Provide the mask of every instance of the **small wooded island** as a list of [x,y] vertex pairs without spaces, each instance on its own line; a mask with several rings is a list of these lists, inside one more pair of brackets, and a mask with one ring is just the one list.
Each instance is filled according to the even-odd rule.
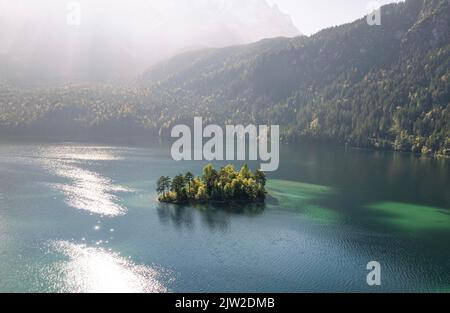
[[160,177],[157,184],[158,201],[166,203],[182,204],[191,203],[211,203],[228,202],[251,203],[259,203],[264,202],[266,195],[265,184],[266,186],[266,176],[262,171],[257,170],[253,173],[245,163],[238,172],[233,165],[228,165],[217,171],[210,163],[203,168],[202,176],[195,177],[190,171],[183,175],[178,175],[172,179],[165,176]]

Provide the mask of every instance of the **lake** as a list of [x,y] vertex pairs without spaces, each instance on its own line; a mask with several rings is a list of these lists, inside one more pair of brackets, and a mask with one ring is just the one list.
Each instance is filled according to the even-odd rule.
[[[450,161],[391,152],[381,152],[302,144],[281,146],[280,169],[269,174],[268,189],[270,195],[264,207],[215,207],[211,206],[185,207],[157,204],[155,191],[156,181],[162,175],[172,176],[189,170],[198,175],[206,162],[174,162],[170,157],[170,146],[164,143],[120,144],[61,142],[5,139],[0,141],[0,292],[450,292]],[[366,266],[371,260],[381,263],[381,286],[368,286]]]

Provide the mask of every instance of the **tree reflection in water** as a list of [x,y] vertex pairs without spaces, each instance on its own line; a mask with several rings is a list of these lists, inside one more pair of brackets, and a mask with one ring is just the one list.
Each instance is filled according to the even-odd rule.
[[177,228],[195,229],[195,220],[199,219],[203,225],[214,231],[216,230],[225,231],[229,227],[230,219],[234,216],[238,216],[255,217],[262,214],[266,208],[265,204],[222,204],[188,205],[181,205],[160,203],[157,207],[158,218],[164,223],[172,223]]

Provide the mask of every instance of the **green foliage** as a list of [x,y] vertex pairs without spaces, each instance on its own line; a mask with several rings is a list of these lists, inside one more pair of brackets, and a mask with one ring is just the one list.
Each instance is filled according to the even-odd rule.
[[166,192],[168,192],[171,188],[172,183],[170,177],[165,176],[161,176],[158,180],[157,182],[157,186],[156,190],[158,194],[162,194],[164,198],[166,196]]
[[178,175],[173,178],[171,186],[171,190],[176,196],[176,200],[179,202],[184,201],[187,197],[187,190],[186,181],[183,175]]
[[190,189],[194,179],[194,175],[190,172],[187,172],[184,177],[186,183],[188,188],[187,189],[188,193]]
[[266,194],[265,186],[266,180],[265,174],[258,170],[253,174],[246,164],[241,168],[239,172],[235,170],[234,166],[230,165],[223,167],[218,171],[210,164],[204,167],[202,177],[195,177],[189,172],[184,175],[178,175],[174,177],[170,186],[170,193],[165,192],[169,188],[163,188],[163,182],[167,181],[168,177],[161,177],[157,184],[157,190],[159,197],[159,201],[170,203],[196,203],[219,202],[247,202],[251,203],[264,201]]
[[267,180],[265,175],[262,171],[258,170],[255,173],[255,179],[256,183],[264,187],[266,186]]
[[[134,132],[164,135],[176,124],[192,122],[194,116],[203,116],[205,123],[228,124],[280,124],[284,141],[303,139],[330,141],[361,147],[450,155],[450,7],[449,0],[410,0],[382,7],[382,26],[369,26],[364,18],[349,24],[324,30],[310,37],[268,39],[253,44],[185,53],[154,67],[143,75],[136,84],[127,86],[83,85],[46,88],[18,88],[0,80],[0,132],[19,132],[76,133],[85,130],[111,134],[113,130],[128,134]],[[208,195],[215,191],[209,181],[205,187]]]
[[157,184],[156,190],[158,194],[163,194],[165,196],[164,179],[166,178],[162,176],[158,179]]
[[[361,147],[450,155],[449,137],[450,133],[450,27],[449,23],[450,3],[445,0],[409,0],[404,3],[392,4],[382,8],[383,21],[381,26],[369,26],[364,18],[349,24],[325,30],[313,36],[290,39],[272,39],[245,46],[207,50],[182,55],[153,69],[144,75],[143,85],[150,86],[154,95],[164,100],[165,105],[181,108],[176,120],[188,120],[197,114],[216,123],[266,123],[282,125],[282,134],[285,140],[307,139],[329,141]],[[182,62],[184,67],[174,66]]]

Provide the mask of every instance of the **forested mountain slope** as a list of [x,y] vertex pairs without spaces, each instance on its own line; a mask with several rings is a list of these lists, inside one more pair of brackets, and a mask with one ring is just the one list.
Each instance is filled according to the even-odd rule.
[[310,37],[267,39],[253,44],[217,49],[209,49],[183,54],[151,68],[129,86],[68,86],[23,90],[4,83],[1,91],[0,108],[0,127],[2,131],[15,132],[62,129],[69,133],[75,130],[102,130],[137,131],[166,134],[175,123],[191,123],[193,116],[203,116],[208,122],[223,123],[257,123],[280,124],[285,140],[310,139],[347,143],[354,146],[392,149],[428,153],[450,154],[450,5],[448,0],[409,0],[403,3],[387,5],[381,8],[381,26],[368,26],[366,17],[349,24],[324,30]]
[[294,39],[273,39],[246,46],[204,51],[182,55],[147,72],[143,78],[143,83],[153,87],[153,95],[168,105],[168,111],[176,107],[177,117],[182,118],[187,115],[208,115],[215,121],[270,123],[284,125],[284,135],[289,138],[309,137],[335,140],[359,146],[386,147],[409,151],[438,151],[448,153],[450,148],[450,91],[450,15],[449,2],[444,0],[410,0],[405,3],[389,5],[382,8],[382,26],[369,26],[365,17],[353,23],[325,30],[311,37],[302,37]]

